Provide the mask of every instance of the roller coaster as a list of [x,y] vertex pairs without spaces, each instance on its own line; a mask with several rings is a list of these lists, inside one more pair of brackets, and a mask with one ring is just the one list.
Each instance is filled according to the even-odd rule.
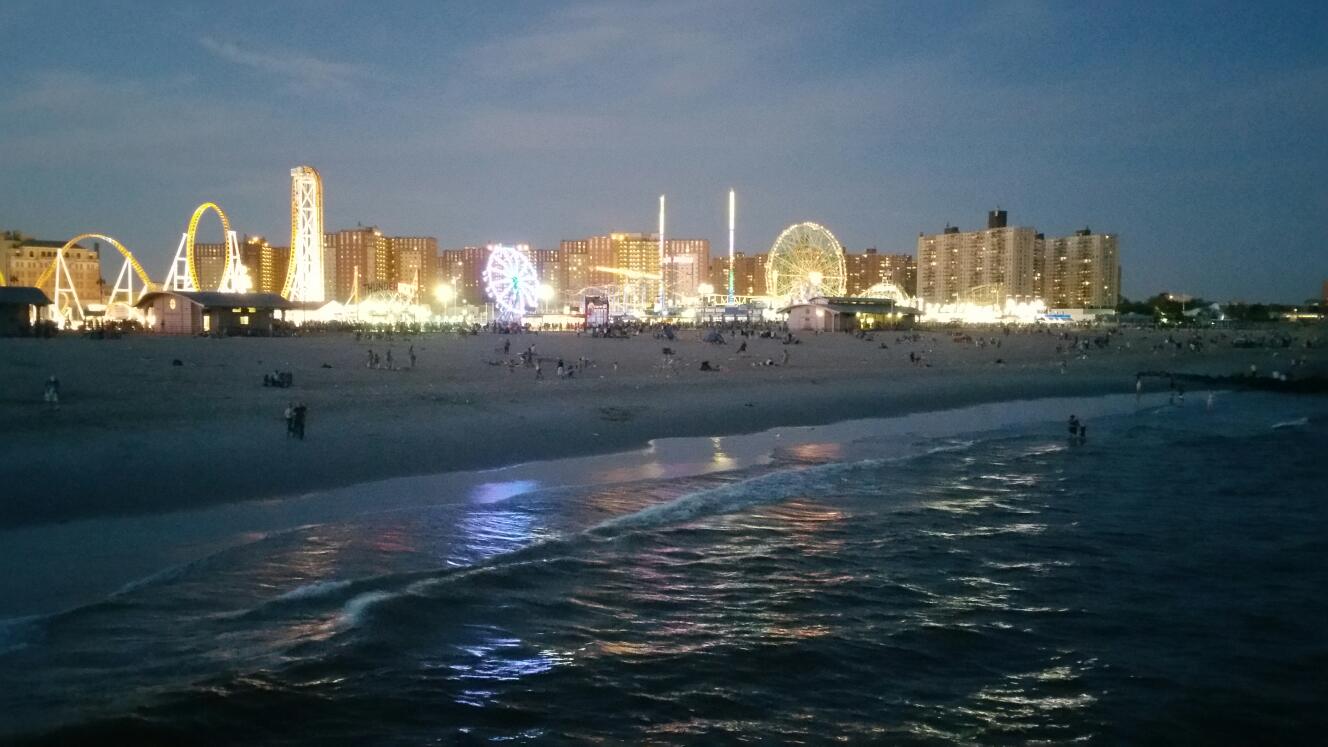
[[196,235],[200,219],[209,210],[216,213],[221,223],[226,247],[225,263],[217,290],[225,292],[242,292],[248,289],[247,273],[240,261],[237,240],[226,215],[216,203],[206,202],[197,207],[191,217],[165,282],[156,284],[133,253],[116,238],[100,233],[82,233],[70,239],[59,248],[51,262],[38,277],[34,285],[41,289],[52,283],[54,315],[61,323],[86,322],[88,307],[79,297],[65,257],[66,252],[85,240],[103,241],[115,248],[124,259],[106,304],[107,308],[119,306],[132,310],[136,302],[147,292],[164,288],[174,290],[202,290],[196,248]]

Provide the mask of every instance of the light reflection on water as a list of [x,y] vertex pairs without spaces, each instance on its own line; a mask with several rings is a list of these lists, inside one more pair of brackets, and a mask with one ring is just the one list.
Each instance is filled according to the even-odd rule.
[[[1150,478],[1103,498],[1093,482],[1105,464],[1089,450],[1041,449],[1045,436],[1019,436],[902,463],[842,465],[819,443],[793,445],[781,470],[550,491],[540,481],[491,479],[445,504],[277,536],[53,626],[47,642],[13,653],[14,670],[42,672],[42,679],[0,695],[13,713],[41,698],[65,699],[83,715],[100,692],[119,687],[145,694],[141,723],[186,731],[261,722],[279,737],[298,727],[301,738],[373,742],[372,735],[340,732],[411,710],[421,727],[402,741],[556,739],[587,743],[797,741],[995,743],[1138,742],[1159,724],[1182,736],[1195,729],[1212,742],[1227,735],[1191,713],[1176,723],[1167,698],[1222,698],[1224,714],[1245,705],[1255,719],[1291,702],[1306,677],[1299,649],[1283,644],[1316,635],[1322,574],[1313,563],[1322,505],[1268,481],[1274,459],[1262,431],[1229,477],[1249,483],[1202,495],[1203,475],[1245,452],[1212,457],[1183,443],[1125,445],[1110,456],[1141,472],[1162,452]],[[1211,574],[1209,531],[1229,538],[1220,551],[1240,553],[1248,574]],[[1210,683],[1238,656],[1261,667],[1216,695]],[[694,459],[723,460],[726,443],[702,439]],[[1186,486],[1158,512],[1153,491],[1167,481]],[[605,518],[643,514],[643,521],[605,526]],[[1243,499],[1253,489],[1276,510]],[[293,702],[302,718],[287,728]],[[0,668],[5,684],[24,681]]]

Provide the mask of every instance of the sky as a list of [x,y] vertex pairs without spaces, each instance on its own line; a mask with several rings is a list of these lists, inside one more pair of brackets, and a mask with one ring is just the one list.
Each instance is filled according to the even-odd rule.
[[[983,227],[988,209],[1008,209],[1011,221],[1058,237],[1083,227],[1120,236],[1124,295],[1137,299],[1165,290],[1220,300],[1299,302],[1319,295],[1328,267],[1328,3],[822,2],[305,2],[80,2],[5,0],[0,13],[0,227],[55,241],[93,230],[117,237],[162,276],[196,204],[216,201],[238,231],[289,244],[289,171],[309,163],[324,175],[326,226],[378,225],[388,235],[435,235],[443,248],[502,242],[555,248],[559,240],[618,231],[655,231],[659,194],[668,194],[668,236],[711,239],[713,253],[725,252],[727,190],[738,190],[737,250],[764,253],[785,226],[805,219],[824,224],[850,251],[915,252],[918,233]],[[199,241],[219,241],[220,227],[205,222]]]

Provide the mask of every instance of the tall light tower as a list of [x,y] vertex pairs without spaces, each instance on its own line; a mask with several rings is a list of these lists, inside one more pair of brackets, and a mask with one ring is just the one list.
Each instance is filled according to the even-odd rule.
[[734,252],[735,219],[736,201],[735,190],[731,189],[729,195],[728,230],[728,242],[729,258],[727,304],[732,307],[735,303],[735,285]]
[[659,268],[660,274],[657,306],[662,313],[666,308],[665,285],[665,195],[661,194],[659,202]]
[[323,194],[321,178],[317,170],[310,166],[299,166],[291,170],[291,245],[288,269],[282,292],[283,296],[292,301],[321,302],[326,300],[323,267]]

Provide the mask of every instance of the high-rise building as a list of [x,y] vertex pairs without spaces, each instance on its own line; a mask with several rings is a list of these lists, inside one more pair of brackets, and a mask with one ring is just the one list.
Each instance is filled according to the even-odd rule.
[[[0,239],[0,272],[9,286],[36,286],[37,281],[54,260],[63,242],[24,238],[13,233],[8,233],[5,238]],[[85,304],[102,302],[102,290],[100,267],[100,243],[95,241],[91,249],[77,243],[65,252],[65,260],[75,291],[81,303]],[[53,300],[54,278],[53,274],[40,288]]]
[[[585,288],[620,284],[624,282],[624,273],[661,277],[659,237],[657,233],[614,232],[582,239],[562,240],[559,249],[566,277],[566,288],[575,293]],[[709,241],[705,239],[666,239],[664,243],[665,263],[662,274],[667,294],[676,297],[695,294],[695,289],[707,276],[709,257]]]
[[1119,301],[1119,274],[1118,237],[1113,234],[1094,234],[1086,227],[1067,237],[1044,239],[1039,247],[1036,277],[1038,284],[1037,293],[1050,308],[1115,308]]
[[560,243],[559,252],[562,264],[564,297],[569,303],[580,304],[579,297],[582,292],[593,285],[592,280],[594,276],[593,261],[590,252],[590,240],[565,240]]
[[561,240],[558,252],[562,263],[563,289],[568,295],[570,301],[574,295],[593,285],[594,274],[593,269],[594,265],[590,255],[590,239]]
[[1030,227],[1007,227],[1005,211],[994,211],[988,215],[988,229],[960,233],[959,228],[947,227],[941,234],[919,235],[917,246],[917,295],[924,303],[937,304],[965,302],[1002,304],[1007,301],[1026,302],[1035,298],[1034,275],[1036,230]]
[[[763,253],[748,255],[742,252],[735,252],[733,264],[735,295],[745,297],[766,295],[766,276],[765,267],[768,254]],[[719,292],[727,292],[729,265],[728,257],[712,257],[709,264],[710,269],[708,282]]]
[[568,291],[566,265],[560,249],[536,249],[535,254],[535,263],[537,276],[542,284],[547,284],[553,288],[557,298],[563,299]]
[[873,286],[882,283],[891,283],[910,295],[916,294],[916,259],[910,254],[882,254],[875,248],[869,248],[860,253],[845,253],[846,275],[846,292],[850,295],[860,295]]
[[654,275],[659,275],[661,271],[660,263],[659,238],[657,234],[634,233],[614,233],[609,235],[613,257],[612,267],[630,272]]
[[418,289],[421,299],[426,301],[434,286],[433,278],[438,254],[438,240],[433,237],[389,237],[395,273],[395,282],[399,285]]
[[225,243],[210,243],[196,242],[194,247],[195,255],[195,263],[201,290],[210,291],[217,290],[220,285],[225,268],[227,249]]
[[684,298],[695,297],[698,293],[698,287],[704,282],[709,282],[710,245],[708,239],[665,239],[665,262],[664,275],[666,294],[674,303]]
[[330,256],[333,275],[331,298],[344,302],[352,296],[358,278],[358,292],[361,298],[367,293],[377,290],[396,290],[396,276],[390,240],[376,227],[370,226],[344,230],[324,235],[325,259]]
[[261,236],[245,237],[239,246],[241,261],[247,269],[254,292],[273,293],[281,294],[284,286],[290,254],[289,247],[271,245]]
[[484,287],[483,274],[488,257],[487,248],[478,246],[469,246],[459,249],[442,250],[438,261],[435,283],[448,283],[455,289],[457,304],[480,305],[487,303]]

